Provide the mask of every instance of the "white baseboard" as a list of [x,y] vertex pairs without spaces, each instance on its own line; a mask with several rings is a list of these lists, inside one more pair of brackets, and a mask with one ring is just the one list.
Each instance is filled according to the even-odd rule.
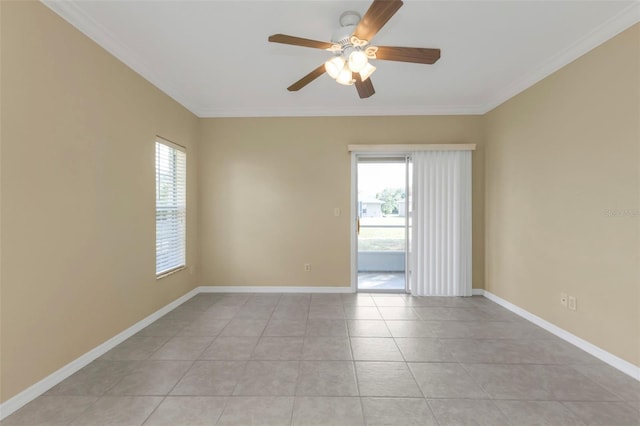
[[484,295],[484,289],[473,288],[472,290],[472,294],[473,296],[477,296],[480,295],[480,296]]
[[313,287],[263,286],[199,286],[182,296],[98,346],[11,398],[0,405],[0,421],[36,398],[113,348],[194,296],[201,293],[352,293],[351,287]]
[[[139,331],[196,295],[202,293],[353,293],[351,287],[330,287],[244,286],[240,287],[232,286],[199,286],[182,296],[88,352],[6,401],[0,405],[0,421],[73,374]],[[473,289],[472,295],[482,295],[557,336],[582,349],[637,380],[640,380],[640,368],[570,333],[483,289]]]
[[113,337],[36,383],[6,401],[0,405],[0,420],[5,418],[73,374],[139,331],[199,293],[197,288],[187,293]]
[[[620,358],[613,354],[549,322],[497,296],[489,291],[479,289],[478,293],[527,320],[533,323],[590,354],[633,378],[640,381],[640,367]],[[476,288],[473,293],[476,294]]]
[[350,286],[344,287],[333,286],[325,287],[304,287],[282,286],[203,286],[198,287],[199,293],[351,293],[353,292]]

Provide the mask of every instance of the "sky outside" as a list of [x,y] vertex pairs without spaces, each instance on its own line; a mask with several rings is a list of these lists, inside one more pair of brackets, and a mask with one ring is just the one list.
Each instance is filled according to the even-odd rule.
[[381,192],[384,188],[401,188],[404,190],[406,181],[405,172],[406,163],[358,163],[358,193],[361,198],[375,198],[376,194]]

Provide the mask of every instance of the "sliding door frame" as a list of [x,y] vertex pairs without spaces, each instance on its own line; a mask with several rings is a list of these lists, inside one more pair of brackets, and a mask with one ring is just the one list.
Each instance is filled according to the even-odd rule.
[[[350,210],[351,214],[350,238],[351,290],[354,294],[358,292],[358,240],[357,236],[358,218],[358,159],[362,157],[371,159],[377,157],[383,158],[396,157],[400,159],[404,157],[405,169],[405,194],[408,190],[409,180],[409,170],[408,166],[412,153],[403,151],[382,151],[374,150],[369,152],[363,151],[351,151],[351,206]],[[405,281],[404,293],[409,293],[409,272],[410,261],[409,256],[410,250],[408,245],[410,240],[408,238],[408,216],[405,219],[405,272],[404,283]],[[375,290],[371,293],[389,293],[396,294],[400,292],[394,291]],[[407,203],[404,213],[408,215],[410,209]],[[405,197],[405,202],[409,201]]]
[[[346,147],[351,156],[351,192],[350,219],[351,223],[350,230],[350,236],[351,292],[357,292],[357,280],[358,276],[357,265],[357,239],[356,235],[357,219],[357,155],[364,155],[405,156],[411,157],[413,152],[420,151],[443,150],[476,150],[476,144],[454,144],[400,144],[396,145],[390,144],[371,144],[367,145],[359,144],[351,144]],[[405,281],[407,284],[407,291],[409,286],[407,271],[405,271]],[[408,263],[412,263],[410,259]]]

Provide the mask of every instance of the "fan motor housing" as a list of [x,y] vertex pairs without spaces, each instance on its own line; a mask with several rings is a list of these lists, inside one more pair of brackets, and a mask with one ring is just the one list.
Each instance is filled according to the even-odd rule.
[[361,15],[357,12],[353,11],[346,11],[341,14],[341,15],[339,19],[339,22],[341,26],[354,26],[358,24],[361,19]]
[[343,45],[350,44],[350,39],[351,35],[355,32],[357,25],[361,19],[360,14],[354,11],[347,11],[342,13],[339,19],[340,27],[333,33],[331,41],[338,44]]

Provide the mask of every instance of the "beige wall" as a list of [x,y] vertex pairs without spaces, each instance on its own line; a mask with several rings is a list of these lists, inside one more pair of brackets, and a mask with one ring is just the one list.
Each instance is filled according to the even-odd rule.
[[[0,401],[4,401],[198,285],[349,286],[349,263],[350,143],[474,143],[474,258],[473,271],[474,287],[486,289],[635,364],[639,364],[640,224],[639,216],[608,217],[605,210],[637,210],[640,206],[639,162],[640,30],[636,26],[484,116],[233,119],[198,119],[37,2],[0,2],[1,35],[0,206],[0,293],[1,373]],[[191,268],[156,282],[154,272],[154,209],[153,145],[155,134],[188,146],[188,261]],[[560,307],[559,294],[563,291],[578,297],[577,313]],[[308,274],[303,271],[304,262],[314,265]],[[342,209],[341,217],[333,217],[334,206]]]
[[[639,131],[640,29],[637,25],[587,54],[486,115],[486,288],[493,293],[630,362],[640,366],[640,275],[639,271],[640,257],[640,192]],[[575,313],[559,305],[561,291],[578,297],[578,309]],[[622,217],[608,217],[606,210],[630,210],[632,214]]]
[[196,194],[197,118],[89,40],[39,2],[1,2],[1,114],[1,234],[1,334],[2,340],[1,397],[4,401],[192,289],[198,279],[187,270],[161,280],[155,280],[154,169],[154,140],[156,134],[187,146],[189,175],[188,259],[197,259],[197,215]]
[[[473,155],[473,207],[474,211],[473,286],[479,288],[483,286],[483,172],[482,116],[433,116],[427,117],[271,118],[201,119],[200,183],[201,281],[202,285],[309,286],[350,286],[350,156],[347,150],[347,144],[442,143],[478,143],[478,148]],[[303,263],[312,263],[312,272],[304,272]],[[341,208],[342,216],[334,217],[334,207]]]

